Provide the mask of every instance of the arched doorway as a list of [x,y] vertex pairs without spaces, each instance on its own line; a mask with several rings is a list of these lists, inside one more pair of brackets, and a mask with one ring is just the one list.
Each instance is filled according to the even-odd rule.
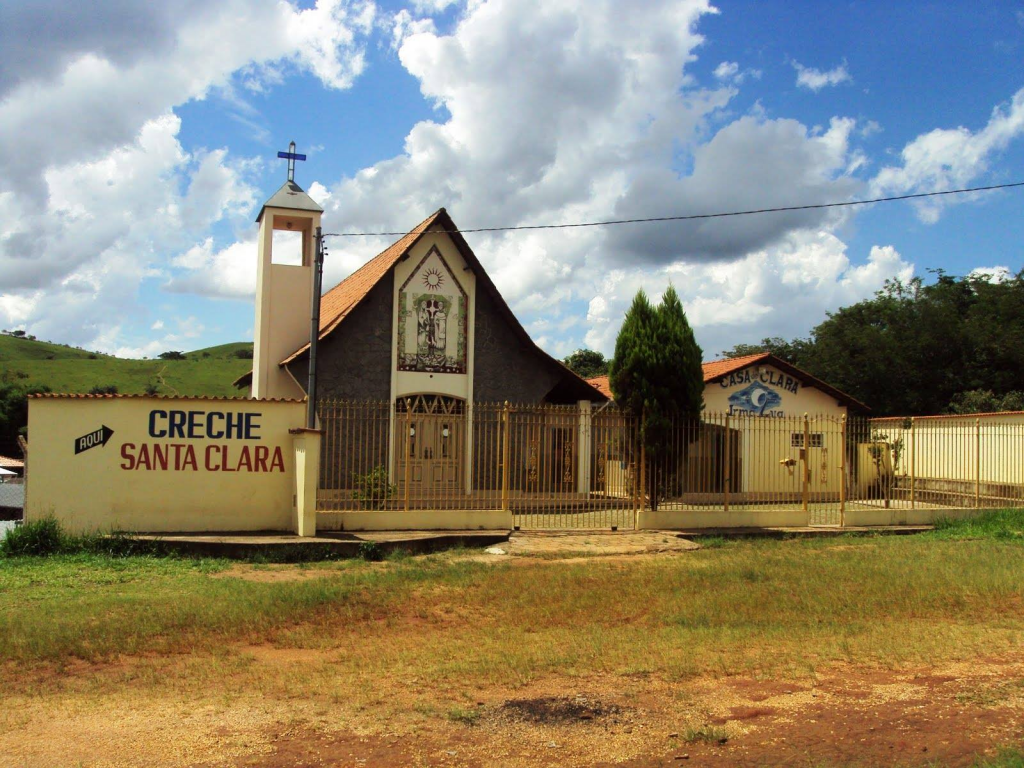
[[396,448],[395,474],[399,492],[420,499],[437,499],[458,493],[462,483],[465,461],[466,427],[466,408],[464,400],[446,395],[416,394],[398,397],[395,402]]

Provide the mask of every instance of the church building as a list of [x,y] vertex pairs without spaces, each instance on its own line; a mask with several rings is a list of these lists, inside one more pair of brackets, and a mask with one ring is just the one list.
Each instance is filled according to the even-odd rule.
[[[617,504],[635,491],[637,478],[626,480],[634,456],[626,446],[634,439],[627,417],[612,408],[607,378],[586,381],[538,347],[514,315],[443,207],[321,296],[317,353],[318,424],[325,433],[318,502],[340,510],[357,504],[394,503],[393,486],[408,508],[454,503],[454,493],[464,493],[466,504],[478,504],[488,493],[508,503],[507,495],[587,498],[596,493],[603,504]],[[680,424],[686,466],[673,470],[691,491],[725,489],[734,495],[794,494],[796,454],[806,467],[798,478],[814,478],[816,493],[838,495],[844,445],[841,423],[848,413],[867,410],[852,398],[769,354],[705,364],[704,426],[691,434]],[[259,211],[258,267],[253,372],[235,383],[250,386],[253,399],[303,399],[308,381],[315,239],[323,210],[288,175],[288,180]],[[301,257],[289,263],[275,247],[298,239]],[[380,485],[366,502],[367,486]],[[817,419],[812,425],[801,418],[807,412]],[[759,468],[770,455],[768,473]]]
[[[583,401],[604,402],[608,397],[537,346],[514,315],[443,207],[322,296],[317,357],[317,398],[399,401],[407,398],[455,403],[490,402],[573,404]],[[307,382],[314,237],[323,210],[291,179],[265,203],[257,220],[260,224],[253,373],[236,381],[239,386],[250,385],[253,398],[303,398]],[[275,232],[301,232],[302,264],[284,264],[274,259]]]

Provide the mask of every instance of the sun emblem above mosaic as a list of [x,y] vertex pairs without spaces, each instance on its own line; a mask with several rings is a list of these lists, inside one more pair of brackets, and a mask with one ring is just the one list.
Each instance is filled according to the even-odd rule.
[[[406,371],[456,373],[466,373],[467,320],[468,302],[466,294],[437,248],[432,248],[402,285],[398,293],[399,311],[398,338],[398,369]],[[418,286],[423,286],[426,290],[419,293]]]
[[444,283],[444,276],[437,268],[430,268],[424,271],[422,281],[424,286],[429,289],[434,290],[440,289]]

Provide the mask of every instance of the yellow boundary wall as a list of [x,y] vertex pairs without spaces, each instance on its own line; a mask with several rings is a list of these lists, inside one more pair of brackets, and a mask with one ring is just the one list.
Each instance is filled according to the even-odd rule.
[[25,512],[26,522],[53,515],[71,532],[122,530],[137,532],[290,531],[306,536],[315,535],[315,502],[319,465],[319,432],[304,430],[305,404],[300,401],[258,401],[237,399],[46,395],[29,399],[29,437],[32,453]]
[[317,517],[317,526],[320,530],[343,531],[423,530],[509,530],[513,528],[513,516],[510,511],[491,509],[473,510],[454,510],[376,510],[333,512],[320,512]]

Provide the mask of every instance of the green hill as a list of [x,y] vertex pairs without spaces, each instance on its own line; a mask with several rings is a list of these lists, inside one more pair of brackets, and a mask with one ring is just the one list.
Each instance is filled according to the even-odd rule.
[[226,344],[185,353],[185,360],[144,360],[124,359],[58,344],[0,334],[0,384],[15,384],[22,388],[45,386],[54,392],[71,393],[86,393],[97,387],[115,387],[120,394],[140,394],[149,391],[166,395],[216,396],[244,396],[245,392],[232,387],[232,382],[251,368],[252,361],[245,354],[251,357],[252,344],[243,342]]

